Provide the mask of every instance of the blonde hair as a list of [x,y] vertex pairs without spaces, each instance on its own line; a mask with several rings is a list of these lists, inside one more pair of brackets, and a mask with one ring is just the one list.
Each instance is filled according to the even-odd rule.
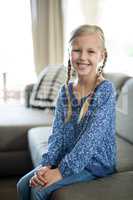
[[[93,34],[97,33],[99,38],[101,41],[101,45],[103,50],[105,50],[105,57],[103,63],[103,65],[99,68],[97,76],[97,78],[103,73],[103,69],[106,63],[107,59],[107,52],[105,46],[105,40],[103,31],[99,26],[93,25],[81,25],[73,31],[72,30],[71,36],[69,42],[70,46],[72,44],[75,39],[76,38],[83,35]],[[69,59],[68,64],[67,78],[66,83],[66,94],[68,102],[67,108],[67,115],[65,121],[66,122],[70,121],[72,114],[72,110],[71,99],[69,94],[68,85],[71,78],[71,64]],[[91,101],[92,95],[91,95],[89,99],[87,98],[84,103],[81,109],[79,116],[78,122],[82,121],[81,120],[85,115],[87,111]]]
[[105,50],[105,39],[103,30],[98,26],[96,25],[84,25],[80,26],[71,32],[71,35],[69,41],[70,44],[73,42],[76,37],[84,35],[93,34],[97,33],[99,37],[99,38],[101,41],[102,46]]

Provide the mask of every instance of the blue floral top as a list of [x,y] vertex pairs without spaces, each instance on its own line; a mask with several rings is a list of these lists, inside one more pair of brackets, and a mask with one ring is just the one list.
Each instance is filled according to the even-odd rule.
[[103,80],[96,88],[88,110],[83,118],[78,124],[78,119],[81,108],[84,102],[87,97],[82,97],[80,104],[79,104],[77,99],[73,92],[73,84],[74,83],[70,82],[68,87],[72,105],[72,118],[68,123],[64,123],[67,111],[67,100],[65,86],[63,85],[60,90],[55,111],[54,119],[52,127],[52,133],[49,139],[48,144],[48,153],[43,154],[41,164],[44,165],[50,165],[58,167],[63,177],[75,174],[80,172],[85,169],[95,175],[99,177],[105,176],[114,172],[115,171],[116,159],[115,126],[115,113],[116,93],[113,84],[108,80]]

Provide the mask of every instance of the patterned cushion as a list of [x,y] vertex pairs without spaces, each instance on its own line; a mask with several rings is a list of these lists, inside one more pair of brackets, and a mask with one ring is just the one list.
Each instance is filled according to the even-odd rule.
[[66,77],[66,71],[64,66],[62,65],[48,65],[48,66],[44,68],[39,77],[37,84],[34,85],[30,99],[30,106],[32,107],[44,109],[47,108],[54,108],[55,106],[58,93],[59,90],[61,86],[65,81]]

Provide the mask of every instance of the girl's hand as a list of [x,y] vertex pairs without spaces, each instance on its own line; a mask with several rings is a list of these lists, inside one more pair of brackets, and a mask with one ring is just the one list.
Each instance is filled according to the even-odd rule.
[[45,179],[46,183],[45,181],[45,187],[47,187],[56,182],[62,179],[63,178],[58,168],[54,168],[56,169],[50,169],[45,172]]
[[30,179],[29,183],[30,187],[43,186],[46,184],[45,175],[45,173],[52,167],[50,166],[43,166],[45,167],[40,167],[35,173],[33,177]]

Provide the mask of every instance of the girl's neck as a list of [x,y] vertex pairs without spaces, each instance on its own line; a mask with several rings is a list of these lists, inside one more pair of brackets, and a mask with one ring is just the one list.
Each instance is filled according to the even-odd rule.
[[88,79],[88,77],[79,77],[77,81],[77,84],[83,87],[91,87],[95,84],[97,77],[98,76],[93,76],[92,78],[91,75]]
[[89,78],[89,80],[87,76],[87,78],[83,77],[85,78],[78,78],[74,84],[73,86],[75,87],[73,89],[76,96],[79,100],[79,102],[81,98],[88,95],[90,93],[94,90],[96,83],[97,77]]
[[93,76],[90,75],[88,79],[88,75],[87,77],[83,76],[85,77],[78,77],[77,83],[77,87],[82,88],[86,91],[89,90],[87,91],[92,91],[94,88],[96,84],[97,79],[97,75]]
[[89,95],[89,93],[92,93],[97,85],[102,81],[104,80],[104,77],[102,75],[99,77],[97,77],[97,74],[96,76],[91,78],[91,76],[89,79],[84,77],[85,78],[78,78],[76,81],[73,86],[73,90],[75,94],[75,95],[79,100],[79,102],[81,98],[85,96]]

